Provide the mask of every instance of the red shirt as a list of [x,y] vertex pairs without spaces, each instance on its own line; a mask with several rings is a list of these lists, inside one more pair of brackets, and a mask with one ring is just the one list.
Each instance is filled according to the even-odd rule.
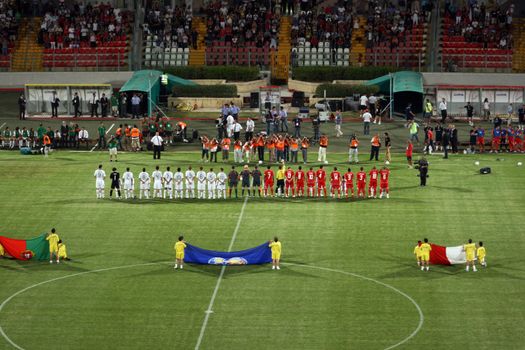
[[274,174],[273,170],[269,169],[266,169],[264,173],[264,178],[266,183],[273,183],[274,181]]
[[318,170],[317,170],[316,174],[318,185],[322,185],[324,186],[326,182],[326,173],[324,169],[320,169]]
[[413,144],[409,143],[406,149],[406,156],[408,157],[412,157],[413,149]]
[[295,178],[298,184],[300,184],[304,183],[304,179],[305,175],[303,171],[301,170],[299,170],[295,172]]
[[357,173],[357,181],[358,185],[364,185],[366,182],[366,173],[363,171],[361,171]]
[[341,176],[339,172],[337,171],[335,171],[330,174],[331,182],[332,187],[339,187],[341,183]]
[[351,187],[353,186],[353,182],[354,174],[352,172],[348,172],[344,174],[344,178],[347,187]]
[[379,171],[376,169],[372,169],[369,173],[370,177],[370,181],[371,183],[376,182],[377,182],[378,176]]
[[388,183],[389,175],[390,171],[387,169],[381,169],[379,173],[380,173],[380,179],[381,183],[385,183],[386,184]]
[[314,187],[315,185],[316,174],[315,173],[313,170],[309,170],[306,175],[307,179],[307,186],[310,187]]
[[285,177],[287,182],[293,182],[294,175],[294,171],[291,169],[287,169],[285,173]]

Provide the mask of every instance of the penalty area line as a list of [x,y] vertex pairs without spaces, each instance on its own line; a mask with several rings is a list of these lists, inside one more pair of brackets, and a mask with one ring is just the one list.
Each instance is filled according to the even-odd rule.
[[[111,130],[114,126],[115,124],[113,123],[106,132],[105,135],[107,135]],[[90,151],[91,152],[93,152],[96,147],[98,146],[98,141]]]
[[[203,339],[210,316],[213,312],[213,308],[215,300],[217,295],[226,269],[226,265],[223,265],[222,267],[216,284],[208,307],[205,313],[205,317],[202,324],[199,336],[197,342],[195,346],[195,350],[199,349]],[[246,205],[248,201],[248,197],[245,197],[238,220],[231,239],[230,244],[228,248],[228,252],[231,252],[237,236],[244,213]]]

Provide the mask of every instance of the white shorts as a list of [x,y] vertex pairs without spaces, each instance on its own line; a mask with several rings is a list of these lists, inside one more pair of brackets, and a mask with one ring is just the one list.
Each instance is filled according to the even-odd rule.
[[186,181],[186,188],[189,189],[194,189],[194,182],[192,181],[193,182]]
[[96,180],[96,188],[99,189],[103,189],[105,188],[105,184],[104,180]]
[[198,183],[198,186],[197,187],[199,191],[203,191],[206,190],[206,184],[204,183]]
[[154,184],[154,190],[162,190],[162,183],[159,181],[155,181]]
[[224,184],[218,184],[217,186],[217,190],[224,190],[226,189],[226,185]]
[[145,182],[147,183],[141,183],[140,185],[140,189],[143,190],[149,190],[150,186],[150,182]]
[[124,185],[124,189],[127,190],[133,190],[134,188],[133,184],[130,182],[125,182]]
[[117,155],[117,148],[110,148],[109,150],[109,154],[112,155]]
[[168,191],[172,191],[172,186],[170,185],[166,186],[163,188]]
[[208,190],[211,191],[215,191],[216,187],[216,185],[214,184],[208,184]]
[[180,191],[184,190],[183,189],[183,184],[181,183],[175,183],[175,190]]

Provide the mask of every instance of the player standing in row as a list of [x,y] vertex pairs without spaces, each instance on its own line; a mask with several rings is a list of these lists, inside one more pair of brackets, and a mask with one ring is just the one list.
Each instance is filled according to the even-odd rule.
[[184,197],[183,190],[183,184],[184,176],[182,172],[180,166],[176,171],[174,175],[174,182],[175,196],[176,200],[178,198],[182,199]]
[[312,167],[310,167],[306,174],[307,184],[307,196],[310,197],[315,197],[315,190],[316,178],[316,174]]
[[354,187],[353,183],[354,175],[350,168],[349,167],[347,171],[344,175],[343,180],[344,181],[343,186],[343,190],[346,197],[347,199],[349,196],[349,191],[351,191],[351,196],[353,199],[354,195]]
[[301,166],[299,166],[297,171],[295,173],[295,178],[297,190],[297,196],[299,197],[303,197],[304,195],[304,188],[305,182],[304,184],[305,175],[304,171],[303,171]]
[[264,173],[264,197],[267,197],[269,193],[271,195],[269,196],[274,196],[274,173],[270,166],[268,166]]
[[140,188],[139,195],[139,199],[142,199],[142,195],[144,194],[145,198],[149,200],[150,182],[150,177],[145,168],[143,168],[141,173],[139,175]]
[[250,196],[250,185],[251,173],[248,167],[248,165],[244,165],[243,169],[240,174],[241,186],[241,196],[244,197],[246,189],[248,196]]
[[94,172],[94,176],[96,179],[96,191],[97,199],[101,199],[104,198],[104,194],[105,184],[104,180],[106,176],[106,174],[104,170],[102,170],[102,165],[99,165],[97,170]]
[[322,164],[319,169],[318,169],[316,173],[317,183],[317,196],[320,197],[325,197],[327,196],[326,185],[326,173],[324,169]]
[[110,193],[110,200],[112,197],[113,191],[116,190],[118,199],[121,199],[120,180],[120,175],[116,168],[114,167],[111,174],[110,175],[111,182]]
[[258,170],[258,166],[255,166],[254,169],[251,174],[252,174],[252,182],[253,196],[255,196],[255,191],[259,192],[257,193],[260,198],[262,194],[261,179],[263,175],[259,169]]
[[163,189],[162,182],[162,174],[160,170],[159,171],[159,166],[156,166],[156,170],[152,173],[153,183],[153,198],[162,198],[162,187]]
[[166,198],[167,194],[169,197],[169,199],[173,199],[173,174],[170,169],[169,165],[163,174],[162,179],[164,187],[163,198]]
[[196,175],[191,166],[189,166],[187,171],[185,172],[186,186],[186,198],[195,198],[195,194],[194,181]]
[[217,198],[219,199],[221,198],[226,199],[226,182],[228,178],[223,168],[220,168],[220,172],[217,175]]
[[215,199],[217,198],[216,193],[217,175],[214,173],[212,168],[210,168],[210,169],[206,174],[206,180],[208,184],[208,198],[211,199]]
[[338,198],[341,198],[341,176],[340,172],[337,170],[337,167],[334,167],[334,169],[331,173],[330,175],[331,187],[331,192],[330,196],[333,198],[336,198],[336,194]]
[[422,272],[426,267],[426,271],[429,271],[430,252],[432,249],[431,245],[428,243],[428,239],[426,237],[420,247],[421,260],[422,266],[421,264],[421,268]]
[[134,177],[132,172],[131,172],[129,166],[124,173],[122,179],[123,177],[124,185],[124,189],[125,199],[133,199],[134,197]]
[[199,170],[196,175],[197,181],[197,189],[198,199],[206,199],[206,183],[207,175],[202,166],[201,166]]
[[368,198],[376,198],[377,192],[377,187],[378,171],[374,165],[373,167],[369,173],[369,183],[368,194]]
[[291,169],[290,165],[285,172],[285,197],[289,197],[291,191],[291,197],[295,198],[294,182],[294,178],[295,172]]
[[384,194],[388,200],[389,196],[389,178],[390,172],[388,168],[387,167],[383,167],[379,172],[380,176],[380,194],[379,198],[383,198]]
[[356,174],[357,180],[356,179],[357,185],[357,197],[360,198],[365,198],[366,177],[366,174],[363,167],[361,167],[359,172]]

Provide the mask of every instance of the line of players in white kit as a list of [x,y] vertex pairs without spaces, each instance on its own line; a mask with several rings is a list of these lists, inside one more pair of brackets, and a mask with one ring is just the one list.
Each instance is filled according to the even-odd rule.
[[[190,165],[183,174],[180,167],[177,170],[174,174],[168,166],[163,173],[159,169],[158,165],[151,175],[143,168],[138,176],[139,188],[139,199],[149,199],[152,179],[153,181],[153,187],[152,198],[164,198],[175,199],[179,198],[218,199],[222,198],[226,200],[226,190],[227,176],[222,167],[217,174],[211,169],[207,172],[201,167],[196,173]],[[111,180],[110,199],[115,191],[117,198],[121,199],[121,187],[123,190],[125,199],[131,199],[135,198],[135,186],[136,182],[133,174],[128,167],[121,177],[116,168],[113,168],[112,172],[109,176]],[[105,198],[105,182],[106,174],[100,164],[94,175],[96,182],[96,194],[98,199]],[[195,192],[195,185],[197,185],[197,192]]]

